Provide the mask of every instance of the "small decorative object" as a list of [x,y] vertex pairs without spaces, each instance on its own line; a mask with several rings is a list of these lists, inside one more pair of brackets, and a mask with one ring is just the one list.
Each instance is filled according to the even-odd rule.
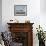
[[13,23],[13,19],[12,18],[9,22],[9,23]]
[[37,29],[37,32],[36,37],[38,34],[39,46],[45,46],[45,37],[42,27],[41,28],[39,24],[39,28],[35,28]]
[[10,23],[18,23],[20,22],[16,19],[12,20],[14,19],[10,20]]
[[9,21],[14,21],[12,20],[11,20]]
[[26,20],[25,23],[30,23],[30,20]]
[[19,23],[19,21],[17,19],[13,20],[17,22],[15,23]]
[[27,14],[27,5],[14,5],[14,16],[26,16]]

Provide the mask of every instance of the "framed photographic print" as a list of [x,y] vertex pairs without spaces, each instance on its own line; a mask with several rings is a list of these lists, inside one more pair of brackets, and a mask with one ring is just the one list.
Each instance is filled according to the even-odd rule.
[[27,14],[27,5],[14,5],[14,16],[26,16]]

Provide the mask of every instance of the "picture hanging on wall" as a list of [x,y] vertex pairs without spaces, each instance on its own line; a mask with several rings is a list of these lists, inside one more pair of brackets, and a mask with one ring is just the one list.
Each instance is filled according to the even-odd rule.
[[14,5],[14,16],[26,16],[27,14],[27,5]]

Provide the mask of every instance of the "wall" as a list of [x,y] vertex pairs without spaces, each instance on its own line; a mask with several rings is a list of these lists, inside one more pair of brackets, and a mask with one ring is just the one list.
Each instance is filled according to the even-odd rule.
[[[27,17],[27,20],[28,18],[31,22],[38,23],[36,22],[40,23],[39,22],[40,17],[39,19],[40,11],[40,0],[39,1],[37,0],[33,1],[35,0],[31,0],[29,3],[29,0],[18,0],[20,1],[16,0],[3,0],[2,3],[2,18],[3,26],[5,26],[7,22],[11,19],[15,19],[19,20],[21,22],[25,22],[22,20],[26,20],[25,19]],[[19,4],[22,5],[20,4],[27,5],[27,16],[19,16],[14,16],[14,5],[17,5],[15,4]],[[18,18],[19,18],[20,19],[18,19]],[[37,22],[37,20],[38,20],[38,21]],[[5,29],[6,29],[6,28],[5,27]],[[22,19],[22,18],[23,18],[23,19]]]
[[45,14],[46,12],[46,0],[40,0],[40,6],[41,12]]
[[0,0],[0,31],[3,31],[1,30],[2,28],[2,0]]
[[[31,23],[34,23],[34,25],[33,25],[33,44],[34,46],[38,46],[38,40],[36,36],[36,27],[38,27],[39,24],[41,24],[41,26],[46,29],[46,28],[45,28],[46,26],[45,25],[46,24],[45,19],[46,19],[46,16],[41,12],[42,10],[41,9],[43,6],[41,6],[42,5],[42,1],[39,0],[2,0],[2,25],[3,25],[3,31],[7,31],[8,30],[8,26],[7,23],[10,19],[16,19],[19,20],[19,22],[25,22],[25,20],[29,19]],[[18,4],[18,5],[27,5],[27,16],[14,16],[14,5],[17,5]],[[40,4],[41,4],[41,5]]]
[[46,18],[46,0],[40,0],[40,23],[43,28],[44,31],[46,31],[46,20],[45,22]]
[[[38,46],[38,40],[36,36],[36,26],[37,28],[39,23],[40,25],[40,16],[39,18],[40,14],[40,0],[2,0],[2,19],[3,31],[7,31],[8,26],[7,28],[7,22],[11,19],[16,19],[20,21],[18,22],[23,22],[28,19],[29,19],[31,23],[34,23],[33,28],[33,37],[34,35],[33,40],[33,45]],[[27,5],[27,16],[14,16],[14,5],[18,5],[17,4],[23,5]],[[37,40],[36,41],[36,39],[37,39]]]

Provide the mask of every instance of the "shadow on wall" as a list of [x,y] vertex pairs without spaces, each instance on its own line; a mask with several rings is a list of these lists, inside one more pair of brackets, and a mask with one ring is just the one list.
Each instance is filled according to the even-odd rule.
[[0,0],[0,31],[2,31],[2,0]]
[[40,0],[40,11],[45,14],[46,12],[46,0]]

